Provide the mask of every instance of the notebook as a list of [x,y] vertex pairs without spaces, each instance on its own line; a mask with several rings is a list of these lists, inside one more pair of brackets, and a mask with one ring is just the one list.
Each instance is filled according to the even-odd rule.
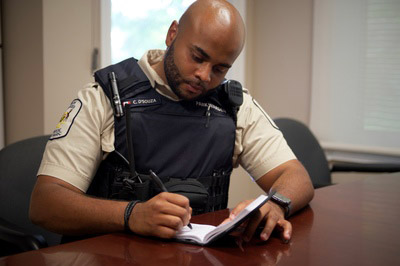
[[243,222],[247,219],[251,217],[252,214],[262,206],[271,198],[274,193],[271,193],[267,196],[265,195],[261,195],[252,202],[244,209],[232,220],[226,223],[216,226],[209,225],[203,224],[199,224],[191,223],[192,229],[186,226],[181,229],[177,234],[175,238],[178,241],[200,245],[207,245],[213,242],[223,236],[228,234],[237,227]]

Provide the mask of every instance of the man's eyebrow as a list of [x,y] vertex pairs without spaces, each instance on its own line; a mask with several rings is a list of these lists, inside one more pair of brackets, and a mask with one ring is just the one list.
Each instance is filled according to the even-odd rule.
[[[195,45],[193,45],[193,48],[198,52],[207,60],[209,60],[211,57],[201,48]],[[220,66],[228,68],[231,68],[231,65],[230,64],[222,63],[218,65],[220,65]]]
[[193,48],[198,52],[206,59],[210,59],[210,56],[201,48],[195,45],[193,45]]

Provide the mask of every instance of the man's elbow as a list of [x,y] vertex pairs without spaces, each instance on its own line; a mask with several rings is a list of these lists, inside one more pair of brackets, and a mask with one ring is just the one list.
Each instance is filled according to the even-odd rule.
[[315,194],[315,190],[311,182],[309,189],[309,202],[313,199]]
[[312,184],[311,178],[308,173],[306,169],[303,166],[304,172],[304,176],[306,176],[305,181],[306,192],[308,196],[308,202],[309,202],[313,199],[315,190],[314,189],[313,182]]
[[39,226],[44,227],[46,219],[45,214],[47,212],[43,211],[45,208],[45,206],[39,202],[41,201],[37,199],[34,194],[32,194],[29,211],[29,218],[32,223]]
[[52,214],[52,210],[54,210],[54,205],[56,201],[52,196],[56,190],[52,184],[43,183],[38,180],[38,181],[33,189],[31,196],[29,210],[29,218],[32,223],[47,229],[48,225],[54,217],[54,214]]

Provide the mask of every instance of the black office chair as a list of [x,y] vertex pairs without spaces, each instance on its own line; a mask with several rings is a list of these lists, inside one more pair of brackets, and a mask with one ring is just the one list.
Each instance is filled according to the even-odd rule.
[[57,234],[50,232],[31,223],[29,219],[29,206],[31,193],[36,180],[36,175],[42,158],[43,152],[49,136],[39,136],[20,141],[5,147],[0,152],[0,256],[9,255],[30,250],[35,250],[40,248],[58,244],[60,243],[61,236]]
[[358,172],[395,172],[400,171],[400,164],[380,164],[382,163],[371,164],[339,162],[333,162],[330,168],[324,152],[318,141],[308,127],[302,123],[293,119],[287,118],[278,118],[273,120],[283,134],[287,142],[299,160],[304,166],[308,172],[315,189],[316,188],[327,186],[332,184],[331,175],[332,172],[349,172],[353,171]]

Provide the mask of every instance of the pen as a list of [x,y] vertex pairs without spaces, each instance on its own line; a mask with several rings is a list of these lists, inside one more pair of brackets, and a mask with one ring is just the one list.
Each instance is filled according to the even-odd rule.
[[[160,179],[152,170],[149,171],[150,175],[151,178],[163,192],[168,192],[168,191],[161,180]],[[192,225],[189,223],[187,226],[191,229],[192,229]]]

